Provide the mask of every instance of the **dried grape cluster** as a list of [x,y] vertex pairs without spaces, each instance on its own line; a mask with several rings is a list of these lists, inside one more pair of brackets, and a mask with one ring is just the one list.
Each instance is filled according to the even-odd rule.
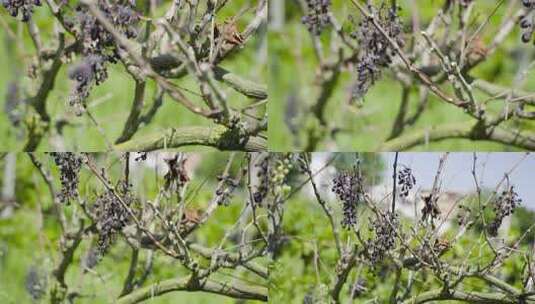
[[307,8],[307,15],[302,17],[302,23],[307,27],[308,31],[315,35],[320,35],[323,29],[327,27],[330,23],[329,12],[331,4],[331,0],[306,0]]
[[357,169],[355,167],[353,170],[345,172],[338,173],[333,180],[333,185],[332,190],[343,203],[343,218],[340,224],[345,228],[349,228],[353,226],[357,223],[357,207],[359,202],[363,200],[363,181]]
[[267,154],[255,165],[258,169],[257,173],[258,183],[256,189],[253,194],[253,200],[256,205],[261,205],[264,200],[268,194],[269,188],[269,154]]
[[[77,18],[80,27],[77,36],[82,42],[84,55],[95,54],[103,55],[113,62],[120,57],[118,55],[118,46],[113,36],[84,6],[77,6]],[[139,16],[135,9],[135,1],[121,1],[118,3],[110,3],[109,1],[99,0],[98,7],[103,16],[112,24],[117,31],[129,38],[135,38],[137,34],[136,26],[139,21]]]
[[521,18],[519,23],[522,31],[522,40],[525,44],[531,41],[535,30],[535,0],[522,0],[522,3],[526,11],[525,14]]
[[497,236],[499,227],[500,227],[504,218],[512,214],[517,206],[522,202],[518,195],[515,191],[513,186],[509,186],[508,189],[503,191],[500,195],[494,202],[493,209],[495,216],[494,220],[490,223],[488,227],[488,231],[491,236]]
[[60,171],[60,179],[62,187],[61,191],[58,195],[59,200],[63,203],[68,203],[72,199],[77,197],[78,195],[79,173],[83,162],[81,157],[71,152],[54,152],[50,154],[53,158],[55,163],[58,167]]
[[400,195],[403,197],[407,197],[409,193],[409,192],[414,186],[416,182],[416,180],[410,168],[406,167],[405,167],[398,172],[397,181],[398,185],[401,187],[400,191]]
[[116,235],[130,222],[130,214],[123,204],[124,203],[129,208],[132,204],[134,199],[127,186],[122,184],[118,192],[114,193],[110,191],[107,191],[98,197],[93,207],[96,218],[96,227],[98,231],[98,238],[96,246],[99,256],[103,256],[114,242]]
[[381,78],[382,70],[390,65],[395,54],[395,50],[391,46],[389,40],[383,34],[374,24],[373,18],[375,18],[380,27],[382,28],[388,37],[400,47],[404,47],[404,42],[402,38],[402,24],[398,14],[398,7],[390,7],[387,9],[384,4],[378,9],[369,4],[368,9],[374,17],[365,17],[358,25],[358,29],[351,34],[352,38],[356,39],[359,45],[360,52],[356,64],[357,79],[352,89],[352,98],[355,100],[362,99],[369,89],[375,82]]
[[40,0],[0,0],[4,6],[11,16],[17,17],[20,10],[22,17],[22,21],[26,22],[30,20],[33,14],[34,6],[40,6],[42,5]]
[[400,224],[398,214],[388,211],[384,214],[377,214],[376,218],[370,223],[376,237],[370,241],[370,246],[368,250],[370,261],[374,264],[383,260],[385,254],[395,247],[396,230],[397,230]]
[[[75,107],[76,114],[79,115],[83,112],[84,102],[88,96],[93,84],[98,85],[105,81],[108,76],[106,66],[107,63],[116,63],[119,58],[119,47],[113,35],[83,6],[76,6],[77,13],[76,17],[79,27],[76,31],[77,38],[82,42],[82,54],[84,58],[80,64],[71,70],[70,79],[77,81],[69,99],[69,104]],[[139,21],[139,16],[135,9],[135,1],[119,1],[119,3],[112,3],[102,0],[98,0],[98,7],[103,16],[112,24],[117,31],[130,39],[137,37],[137,31],[136,26]]]

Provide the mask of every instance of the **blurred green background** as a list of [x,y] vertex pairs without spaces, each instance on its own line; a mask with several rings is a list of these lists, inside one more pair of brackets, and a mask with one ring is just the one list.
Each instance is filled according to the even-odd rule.
[[[55,280],[51,273],[60,258],[59,245],[60,229],[58,221],[53,210],[48,189],[26,154],[18,153],[16,169],[16,207],[10,216],[0,218],[0,303],[12,304],[25,303],[46,303],[46,297],[40,301],[33,301],[25,287],[27,276],[31,268],[47,275],[48,286],[52,286]],[[73,262],[67,272],[66,281],[70,289],[79,291],[82,295],[73,303],[113,303],[120,293],[127,273],[131,256],[131,248],[120,235],[110,250],[92,271],[84,272],[81,263],[96,239],[87,235],[75,253]],[[218,181],[217,175],[222,173],[229,153],[217,153],[207,152],[193,155],[201,160],[195,170],[186,193],[186,201],[189,208],[205,208],[212,198]],[[210,219],[188,238],[206,247],[214,248],[220,244],[224,234],[234,226],[246,200],[247,195],[240,186],[227,207],[218,208]],[[150,163],[150,159],[144,162],[134,162],[132,157],[131,181],[134,185],[133,190],[139,200],[154,200],[164,182],[163,177],[166,171],[165,163],[159,163],[157,169]],[[146,301],[148,303],[255,303],[255,301],[241,302],[233,299],[201,292],[172,292]],[[143,287],[166,279],[186,276],[189,272],[179,263],[161,253],[154,253],[153,270]],[[80,194],[89,204],[93,203],[98,194],[105,190],[102,185],[87,169],[82,169],[80,177]],[[115,182],[121,175],[123,162],[112,154],[93,154],[99,166],[108,168],[109,178]],[[228,281],[238,278],[244,282],[257,285],[267,284],[261,282],[257,276],[251,275],[239,269],[224,269],[215,273],[213,278]],[[59,180],[53,158],[46,154],[37,152],[36,157],[43,163],[45,168],[52,171],[56,188],[59,188]],[[147,258],[147,250],[140,250],[137,278],[141,275]],[[80,213],[81,209],[76,203],[64,206],[66,214]],[[231,173],[235,175],[244,159],[242,155],[237,155]],[[175,199],[162,199],[161,204],[176,204]],[[208,267],[211,260],[199,259],[202,266]],[[259,258],[254,261],[267,266],[267,259]],[[223,249],[234,248],[233,244],[227,243]],[[0,160],[0,169],[5,169],[5,162]],[[0,214],[5,206],[4,202],[0,202]],[[0,185],[4,183],[3,175],[0,175]]]
[[[319,91],[315,81],[318,65],[307,29],[301,22],[302,13],[296,0],[284,1],[284,23],[280,29],[273,26],[273,13],[271,17],[271,29],[268,34],[270,59],[269,70],[269,91],[272,101],[269,106],[270,119],[269,138],[269,148],[274,151],[302,150],[306,142],[306,132],[312,123],[309,118],[313,115],[309,109],[315,102]],[[376,151],[389,135],[400,104],[401,96],[401,85],[393,79],[391,71],[385,71],[382,78],[368,92],[361,107],[349,104],[351,86],[355,78],[355,71],[344,69],[325,111],[327,122],[340,130],[333,140],[328,134],[325,140],[318,145],[317,151]],[[533,45],[520,43],[520,32],[517,27],[489,59],[471,72],[471,75],[510,88],[514,83],[513,79],[519,68],[518,62],[514,57],[520,50],[527,51],[532,62],[535,53]],[[471,121],[473,119],[461,110],[442,101],[430,94],[428,109],[414,126],[407,127],[404,134],[442,124]],[[473,141],[461,139],[451,139],[419,146],[411,149],[417,151],[510,151],[516,149],[505,145],[482,141]],[[404,23],[405,32],[410,33],[410,21],[413,14],[419,14],[422,29],[442,5],[444,1],[415,0],[416,7],[412,7],[409,0],[398,0],[401,7],[400,15]],[[360,21],[360,14],[353,4],[349,1],[332,1],[332,11],[342,25],[345,32],[351,32],[354,26],[346,19],[351,16]],[[474,32],[480,24],[484,22],[496,5],[497,1],[475,1],[472,14],[470,33]],[[504,1],[500,8],[482,31],[481,38],[484,43],[489,43],[496,33],[509,4],[508,0]],[[325,58],[332,58],[329,47],[332,28],[326,28],[321,36]],[[520,88],[531,92],[535,86],[535,76],[530,69],[523,84]],[[506,125],[522,130],[535,130],[535,123],[507,123]],[[415,111],[418,97],[418,90],[412,90],[410,96],[409,115]],[[503,107],[503,101],[492,101],[489,109]],[[291,119],[295,122],[293,136],[288,136],[291,132],[287,122]],[[489,98],[475,88],[476,98],[483,100]],[[404,39],[410,44],[409,34]],[[515,9],[521,7],[519,2],[515,5]],[[451,92],[450,85],[446,91]],[[382,3],[378,0],[371,3]]]
[[[4,110],[6,91],[9,83],[17,77],[23,86],[24,97],[32,96],[41,81],[28,78],[28,70],[36,53],[25,25],[10,16],[4,8],[0,5],[0,17],[19,38],[18,43],[14,46],[16,57],[8,55],[7,34],[3,27],[0,33],[0,104],[2,111],[0,118],[0,136],[3,140],[0,144],[0,151],[14,151],[21,150],[25,143],[25,137],[21,134],[22,130],[13,128],[8,120]],[[130,110],[134,94],[134,81],[120,64],[110,64],[108,67],[109,77],[103,84],[94,87],[88,100],[89,110],[103,129],[106,136],[112,143],[119,137]],[[67,118],[72,125],[66,125],[63,138],[66,151],[102,151],[107,150],[105,139],[87,116],[76,117],[66,101],[71,91],[72,82],[68,77],[69,67],[77,63],[81,58],[77,57],[71,62],[63,65],[56,80],[54,89],[48,98],[47,106],[52,119]],[[190,126],[212,126],[213,122],[193,114],[177,102],[165,96],[163,104],[150,125],[141,127],[133,138],[155,133],[171,128]],[[220,66],[248,79],[263,83],[267,77],[267,67],[259,58],[263,52],[261,35],[254,35],[242,49],[222,62]],[[254,17],[255,0],[236,0],[228,2],[215,19],[220,23],[238,14],[243,7],[251,8],[237,19],[239,30],[243,31],[248,22]],[[33,17],[42,35],[45,48],[55,48],[56,42],[49,40],[53,33],[54,19],[47,5],[35,9]],[[199,89],[194,77],[187,76],[173,83],[185,89],[184,93],[197,104],[205,105],[198,95]],[[227,94],[230,106],[241,108],[255,102],[222,84],[220,86]],[[153,81],[148,81],[145,95],[146,99],[144,113],[152,105],[156,87]],[[164,0],[158,10],[156,18],[163,16],[172,1]],[[37,149],[43,151],[55,150],[46,137]],[[210,148],[192,147],[181,150],[210,150]],[[18,75],[11,69],[11,64],[21,71]],[[67,34],[67,44],[74,40]],[[73,6],[78,2],[72,0],[68,2]],[[192,95],[188,90],[197,93]]]

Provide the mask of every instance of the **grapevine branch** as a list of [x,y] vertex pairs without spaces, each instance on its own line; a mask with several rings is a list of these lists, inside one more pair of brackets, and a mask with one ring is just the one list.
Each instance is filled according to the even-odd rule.
[[200,291],[227,296],[233,298],[267,301],[268,297],[268,293],[267,288],[258,286],[240,284],[235,282],[231,284],[224,282],[220,282],[212,280],[207,280],[203,282],[192,282],[193,277],[189,277],[181,279],[173,279],[165,280],[160,282],[137,290],[126,296],[122,297],[117,300],[117,304],[131,304],[138,303],[169,292],[182,291],[196,292]]
[[222,126],[216,126],[212,127],[187,127],[169,130],[155,134],[127,141],[116,145],[115,149],[119,151],[151,151],[160,149],[177,148],[193,145],[200,145],[213,147],[220,150],[255,151],[264,151],[267,146],[266,140],[258,136],[250,137],[245,140],[238,135],[236,130],[232,130]]

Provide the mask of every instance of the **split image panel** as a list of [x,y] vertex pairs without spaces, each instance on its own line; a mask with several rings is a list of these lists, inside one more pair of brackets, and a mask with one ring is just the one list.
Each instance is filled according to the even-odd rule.
[[535,303],[533,156],[528,152],[535,148],[533,54],[535,7],[532,1],[438,0],[6,0],[0,1],[0,165],[0,303],[429,303]]

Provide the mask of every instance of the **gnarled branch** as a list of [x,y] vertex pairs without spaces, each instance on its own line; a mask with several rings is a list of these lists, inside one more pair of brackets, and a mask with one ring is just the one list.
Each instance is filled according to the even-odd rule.
[[250,136],[245,139],[237,133],[239,130],[234,130],[221,126],[215,126],[213,127],[187,127],[175,129],[170,129],[164,132],[134,139],[117,145],[114,148],[120,151],[152,151],[161,149],[178,148],[186,146],[197,145],[209,146],[222,150],[233,150],[255,152],[267,150],[267,144],[265,139],[255,136]]
[[224,283],[212,280],[207,280],[204,282],[198,282],[192,281],[192,278],[188,277],[187,278],[171,279],[159,282],[135,291],[128,295],[117,300],[117,304],[129,304],[138,303],[151,298],[167,293],[177,291],[188,291],[192,292],[201,291],[217,294],[233,298],[267,301],[268,297],[268,291],[267,287],[247,285],[235,282],[231,283]]
[[480,122],[467,122],[463,123],[458,123],[435,126],[428,130],[419,130],[401,137],[396,138],[385,143],[378,149],[382,151],[401,151],[406,150],[427,142],[433,142],[455,138],[463,138],[473,140],[486,140],[509,145],[523,149],[531,150],[535,149],[535,139],[521,132],[515,132],[499,127],[482,127]]

